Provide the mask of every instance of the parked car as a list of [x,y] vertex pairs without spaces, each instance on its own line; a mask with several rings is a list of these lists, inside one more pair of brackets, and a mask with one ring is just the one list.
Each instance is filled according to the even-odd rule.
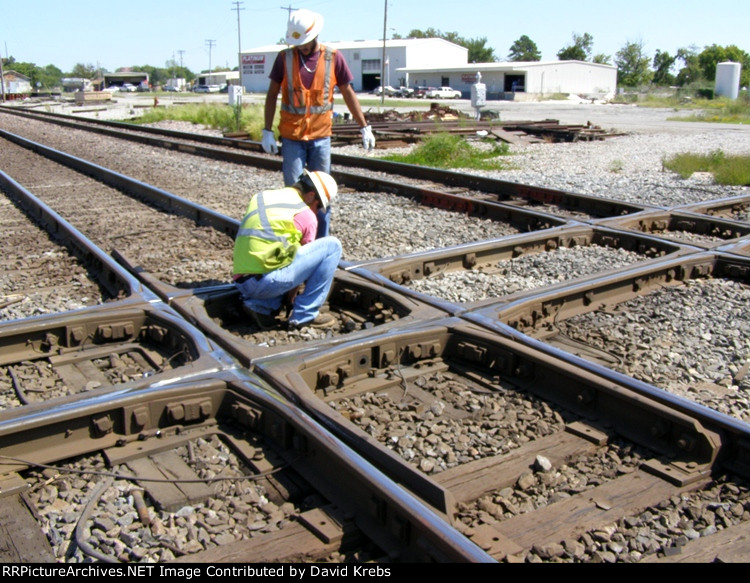
[[423,86],[416,86],[413,91],[413,96],[419,98],[424,98],[426,93],[429,89],[433,89],[431,87]]
[[210,91],[209,86],[207,85],[196,85],[194,89],[194,92],[199,93],[209,93]]
[[113,93],[114,92],[118,92],[120,91],[120,87],[115,85],[111,85],[105,89],[105,91]]
[[458,99],[462,97],[462,93],[460,91],[452,89],[451,87],[447,87],[443,86],[438,88],[431,88],[425,93],[425,97],[429,99]]
[[401,86],[395,91],[395,96],[400,97],[412,97],[414,94],[415,90],[408,87],[402,86]]
[[121,86],[120,91],[127,92],[136,92],[137,90],[136,86],[130,83],[125,83]]
[[177,87],[168,85],[164,87],[164,90],[170,92],[178,92],[181,90]]
[[[389,86],[385,86],[385,95],[388,96],[394,96],[396,92],[396,91],[393,87]],[[382,86],[378,86],[371,92],[376,95],[380,95],[384,91],[383,90]]]

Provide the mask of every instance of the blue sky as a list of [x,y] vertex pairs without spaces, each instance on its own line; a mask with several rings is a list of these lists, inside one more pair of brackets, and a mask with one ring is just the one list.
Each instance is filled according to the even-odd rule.
[[[322,13],[326,23],[320,38],[324,41],[370,40],[383,38],[385,1],[308,0],[304,3],[255,0],[97,0],[0,0],[0,54],[42,66],[53,64],[68,73],[77,62],[103,67],[111,71],[123,66],[142,65],[164,66],[172,58],[196,72],[218,67],[236,67],[238,47],[244,50],[278,42],[285,34],[288,11],[283,7],[306,8]],[[613,55],[628,42],[640,42],[650,57],[658,49],[674,55],[679,48],[695,46],[701,49],[709,44],[734,45],[750,53],[750,2],[746,0],[721,0],[713,4],[699,0],[664,1],[660,0],[516,0],[487,2],[483,9],[478,2],[435,0],[389,0],[385,25],[389,39],[395,33],[406,36],[410,30],[432,28],[445,32],[455,32],[466,39],[484,38],[500,60],[504,60],[513,42],[525,34],[537,44],[544,60],[556,60],[556,52],[571,43],[573,33],[593,35],[593,52]]]

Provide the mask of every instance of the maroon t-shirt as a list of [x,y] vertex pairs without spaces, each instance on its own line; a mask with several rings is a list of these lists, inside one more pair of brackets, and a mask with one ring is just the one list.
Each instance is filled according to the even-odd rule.
[[[295,53],[300,60],[300,74],[302,83],[305,88],[309,88],[312,82],[313,77],[320,55],[320,51],[315,51],[306,58],[298,51],[294,50]],[[353,81],[353,76],[340,50],[336,51],[334,59],[334,69],[338,87],[349,84]],[[284,51],[280,51],[276,58],[269,77],[273,81],[275,81],[282,85],[284,81]]]

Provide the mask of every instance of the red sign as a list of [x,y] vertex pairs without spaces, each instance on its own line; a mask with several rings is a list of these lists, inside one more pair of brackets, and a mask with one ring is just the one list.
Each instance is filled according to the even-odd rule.
[[265,64],[265,55],[242,55],[242,64]]

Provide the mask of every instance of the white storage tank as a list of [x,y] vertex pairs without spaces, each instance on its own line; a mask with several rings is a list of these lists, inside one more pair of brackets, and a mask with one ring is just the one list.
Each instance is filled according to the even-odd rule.
[[738,97],[741,69],[741,64],[733,62],[722,62],[717,65],[716,75],[715,94],[718,97],[727,97],[734,100]]

